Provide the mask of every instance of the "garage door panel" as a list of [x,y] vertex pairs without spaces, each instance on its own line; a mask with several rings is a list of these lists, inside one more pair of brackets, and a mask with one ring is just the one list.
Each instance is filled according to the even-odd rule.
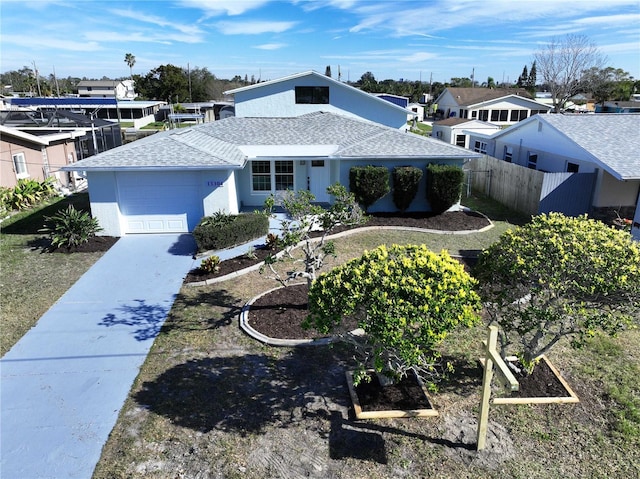
[[191,172],[136,172],[138,173],[120,174],[118,181],[120,211],[123,217],[125,233],[164,233],[187,232],[194,228],[200,219],[203,213],[202,201],[199,194],[198,175]]

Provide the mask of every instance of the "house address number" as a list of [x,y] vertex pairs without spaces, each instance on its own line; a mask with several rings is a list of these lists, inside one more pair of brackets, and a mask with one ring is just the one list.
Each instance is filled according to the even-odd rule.
[[223,186],[223,182],[221,181],[207,181],[207,186],[214,187],[219,187]]

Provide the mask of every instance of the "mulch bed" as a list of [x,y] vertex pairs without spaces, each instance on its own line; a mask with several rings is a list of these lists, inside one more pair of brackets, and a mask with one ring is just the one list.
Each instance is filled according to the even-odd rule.
[[49,245],[49,252],[68,254],[75,253],[83,253],[102,252],[106,251],[114,245],[118,241],[119,237],[103,236],[95,236],[90,238],[88,242],[79,245],[75,247],[69,248],[64,247],[60,248],[50,249]]
[[[459,211],[457,212],[447,212],[437,215],[429,213],[375,213],[370,215],[368,221],[362,226],[390,226],[420,228],[444,231],[459,231],[478,230],[490,225],[489,221],[483,216],[474,212]],[[254,256],[244,255],[221,262],[217,271],[210,273],[197,268],[190,271],[185,278],[185,283],[198,282],[223,276],[255,265],[262,262],[270,254],[274,254],[278,251],[270,250],[263,246],[253,249]],[[359,227],[337,227],[330,234],[334,234]],[[314,233],[319,236],[322,233]]]
[[[520,386],[518,391],[512,391],[509,396],[513,398],[558,397],[570,396],[564,386],[549,367],[545,361],[540,361],[534,369],[531,375],[526,375],[523,371],[519,373],[514,373],[515,378],[517,379]],[[522,367],[519,363],[515,363],[518,368]]]
[[363,411],[378,411],[401,410],[431,409],[433,408],[413,373],[410,373],[394,384],[388,386],[382,387],[379,382],[377,375],[370,373],[371,381],[369,382],[361,381],[355,388],[359,403]]

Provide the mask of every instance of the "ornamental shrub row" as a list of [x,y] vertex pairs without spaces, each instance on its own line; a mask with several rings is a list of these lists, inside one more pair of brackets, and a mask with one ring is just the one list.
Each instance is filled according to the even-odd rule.
[[[429,164],[427,168],[427,197],[433,212],[438,213],[444,212],[458,201],[461,193],[464,176],[463,170],[458,166]],[[349,174],[349,188],[365,211],[373,204],[391,191],[389,184],[389,170],[383,166],[369,166],[363,167],[351,167]],[[394,167],[392,172],[393,182],[393,198],[394,204],[399,211],[404,212],[410,205],[416,195],[424,172],[419,168],[410,166]]]
[[219,212],[211,216],[204,217],[192,232],[197,243],[198,251],[205,251],[217,249],[223,249],[247,242],[265,235],[268,233],[269,225],[269,220],[266,215],[259,213],[249,213],[237,215],[231,215]]

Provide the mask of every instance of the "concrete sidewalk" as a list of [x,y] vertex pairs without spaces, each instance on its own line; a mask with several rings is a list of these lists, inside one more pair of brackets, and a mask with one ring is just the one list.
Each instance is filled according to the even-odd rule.
[[170,309],[188,271],[198,265],[192,258],[196,248],[192,235],[136,235],[123,237],[99,260],[78,281],[0,361],[1,379],[0,402],[0,475],[3,479],[62,478],[90,478],[106,441],[143,362]]

